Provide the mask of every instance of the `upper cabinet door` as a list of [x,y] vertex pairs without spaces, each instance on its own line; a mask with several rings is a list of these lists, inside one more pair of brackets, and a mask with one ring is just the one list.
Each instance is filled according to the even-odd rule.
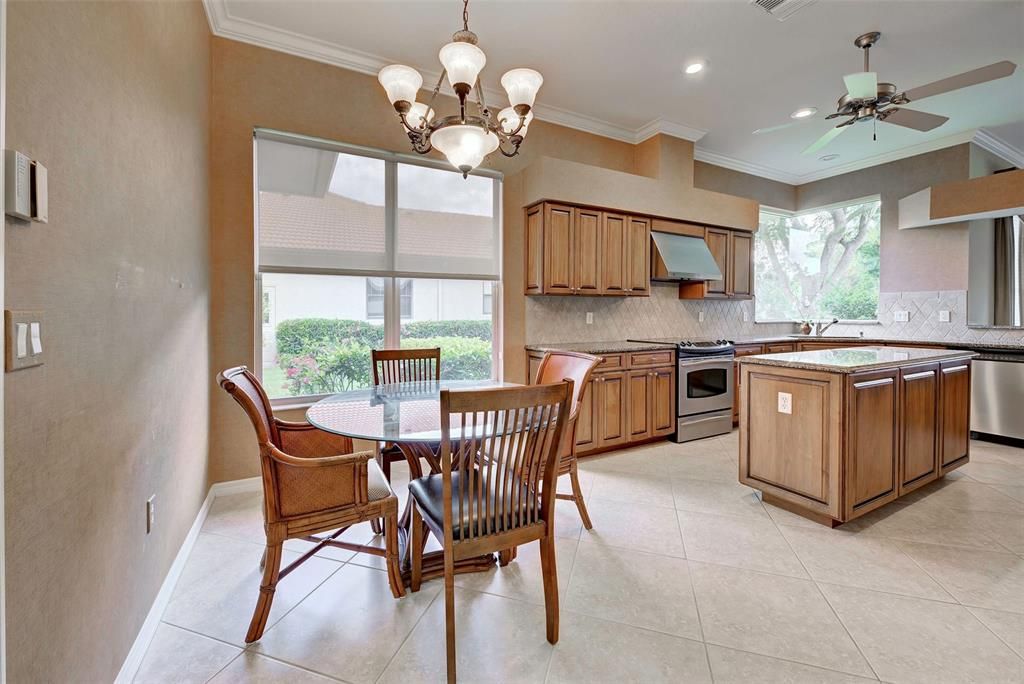
[[600,270],[601,294],[626,294],[628,285],[628,260],[625,255],[628,244],[627,219],[624,215],[608,213],[602,213],[601,249],[602,266]]
[[572,274],[572,265],[573,225],[574,211],[572,207],[554,204],[544,204],[544,231],[543,268],[544,294],[568,294],[572,292],[573,283]]
[[729,289],[731,295],[738,297],[753,297],[753,243],[751,234],[736,232],[730,232],[730,259],[731,271],[730,275],[731,283]]
[[628,221],[627,242],[627,255],[628,269],[627,292],[631,295],[647,296],[650,292],[650,238],[651,224],[650,219],[637,217],[629,217]]
[[543,261],[544,247],[544,209],[541,205],[532,207],[527,210],[525,230],[526,235],[525,274],[525,294],[542,294],[544,285],[544,265]]
[[575,218],[573,246],[574,258],[573,289],[576,294],[600,294],[601,286],[599,275],[601,263],[601,212],[596,210],[577,208],[575,212]]
[[706,282],[705,294],[724,296],[729,294],[728,282],[729,266],[730,262],[729,253],[731,231],[713,228],[706,228],[705,241],[719,269],[723,276],[721,280],[710,280]]

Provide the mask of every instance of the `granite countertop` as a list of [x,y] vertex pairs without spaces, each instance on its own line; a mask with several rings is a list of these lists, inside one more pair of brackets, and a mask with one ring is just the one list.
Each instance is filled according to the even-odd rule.
[[660,343],[638,342],[620,340],[614,341],[577,343],[532,344],[525,347],[528,351],[546,352],[563,351],[571,351],[596,354],[606,353],[631,352],[675,349],[675,342]]
[[867,346],[856,348],[848,348],[745,356],[738,359],[741,364],[765,365],[840,373],[850,373],[933,362],[966,359],[976,356],[973,352],[962,350],[925,349],[909,347],[880,347]]

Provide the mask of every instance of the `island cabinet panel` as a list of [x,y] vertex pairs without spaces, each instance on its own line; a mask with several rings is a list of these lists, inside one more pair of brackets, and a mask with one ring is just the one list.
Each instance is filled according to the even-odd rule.
[[628,375],[628,411],[627,415],[629,439],[634,440],[643,439],[650,436],[652,432],[651,392],[653,387],[651,373],[650,371],[642,370],[638,371],[630,371]]
[[600,294],[601,288],[600,278],[601,266],[601,212],[593,210],[576,208],[573,243],[574,268],[573,273],[573,291],[578,294]]
[[967,461],[969,445],[970,375],[970,361],[954,361],[941,363],[941,457],[940,466],[943,474]]
[[601,282],[600,293],[605,294],[627,294],[627,282],[629,278],[627,257],[628,237],[627,217],[619,214],[604,213],[602,218],[601,239],[601,245],[602,263],[600,276]]
[[897,432],[899,370],[887,370],[851,374],[847,381],[848,420],[847,424],[846,515],[850,517],[862,514],[895,499],[898,494],[899,445]]
[[546,294],[571,293],[573,289],[572,257],[573,249],[573,222],[574,212],[572,207],[552,204],[546,204],[544,214],[543,267],[543,290]]
[[900,369],[900,412],[901,416],[900,439],[900,494],[906,493],[931,481],[937,477],[939,468],[938,455],[939,433],[938,425],[939,389],[939,364],[930,364]]

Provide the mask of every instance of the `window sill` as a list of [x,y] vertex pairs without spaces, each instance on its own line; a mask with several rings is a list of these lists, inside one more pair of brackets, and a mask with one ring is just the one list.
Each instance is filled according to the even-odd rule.
[[[850,325],[879,326],[883,325],[883,322],[878,320],[844,320],[840,319],[835,325]],[[789,324],[799,326],[802,321],[782,320],[755,320],[754,325],[768,325]]]
[[270,401],[272,409],[276,412],[280,411],[305,410],[309,408],[328,395],[323,396],[303,397],[292,397],[272,399]]

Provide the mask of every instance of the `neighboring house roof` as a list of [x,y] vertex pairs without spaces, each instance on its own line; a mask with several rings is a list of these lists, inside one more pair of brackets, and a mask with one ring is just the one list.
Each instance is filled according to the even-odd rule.
[[[384,253],[384,207],[369,204],[331,193],[321,197],[282,194],[260,191],[259,224],[260,245],[264,248]],[[398,209],[399,252],[426,256],[466,256],[486,259],[493,255],[493,219],[485,216],[407,209]]]

